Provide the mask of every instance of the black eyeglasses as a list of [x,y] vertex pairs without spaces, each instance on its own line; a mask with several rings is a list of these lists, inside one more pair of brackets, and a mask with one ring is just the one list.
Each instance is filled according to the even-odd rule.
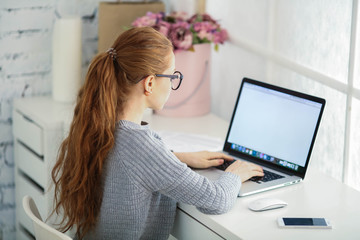
[[179,71],[175,71],[173,75],[156,74],[154,75],[157,77],[165,77],[170,78],[171,84],[171,89],[173,90],[177,90],[180,86],[183,79],[183,74]]

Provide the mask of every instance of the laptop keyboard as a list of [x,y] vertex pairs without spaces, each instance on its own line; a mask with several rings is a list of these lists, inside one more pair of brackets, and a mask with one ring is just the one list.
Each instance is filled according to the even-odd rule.
[[[264,169],[264,175],[265,176],[261,177],[256,176],[249,179],[249,181],[253,181],[259,183],[271,181],[279,179],[284,178],[284,176],[282,176],[273,172],[271,172],[267,170]],[[237,160],[232,160],[234,161],[225,161],[222,165],[215,167],[218,169],[223,170],[223,171],[235,161]]]
[[263,170],[264,172],[264,176],[262,177],[258,177],[258,176],[250,178],[250,179],[248,180],[253,181],[258,183],[271,181],[276,180],[282,178],[284,178],[284,176],[282,176],[273,172],[267,171],[268,170]]
[[223,164],[216,167],[215,168],[225,171],[225,169],[229,166],[234,162],[237,160],[232,160],[234,161],[224,161],[224,163]]

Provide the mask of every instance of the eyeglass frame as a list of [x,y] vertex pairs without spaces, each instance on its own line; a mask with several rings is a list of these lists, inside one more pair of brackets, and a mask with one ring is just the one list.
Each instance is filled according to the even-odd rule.
[[163,77],[170,78],[171,84],[173,83],[171,82],[175,79],[178,79],[178,75],[174,74],[177,73],[181,74],[180,75],[180,80],[179,85],[175,88],[174,89],[172,85],[171,85],[171,89],[173,90],[177,90],[180,86],[182,82],[183,78],[183,74],[179,71],[175,71],[173,75],[159,74],[155,74],[156,77]]

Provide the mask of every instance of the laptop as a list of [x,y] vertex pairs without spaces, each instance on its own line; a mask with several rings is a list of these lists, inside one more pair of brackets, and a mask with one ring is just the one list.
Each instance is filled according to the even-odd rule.
[[[223,152],[234,157],[236,159],[246,160],[262,166],[266,175],[263,178],[255,177],[243,183],[238,196],[244,196],[269,190],[301,182],[305,176],[325,105],[324,99],[247,78],[244,78],[241,85],[223,148]],[[218,168],[223,170],[232,162],[226,162]]]

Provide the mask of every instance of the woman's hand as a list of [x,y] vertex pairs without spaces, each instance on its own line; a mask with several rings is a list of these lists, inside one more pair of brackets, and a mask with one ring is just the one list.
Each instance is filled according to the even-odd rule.
[[[228,155],[222,153],[216,152],[202,151],[200,152],[180,152],[174,153],[179,159],[182,162],[193,168],[207,168],[220,165],[224,163],[224,161],[231,161],[235,159]],[[245,161],[237,160],[228,167],[225,171],[233,173],[241,177],[242,182],[246,181],[252,177],[257,176],[264,176],[263,169],[259,166],[255,164]]]
[[218,166],[224,163],[224,161],[230,161],[234,160],[233,157],[227,155],[222,153],[216,152],[202,151],[200,152],[178,152],[174,153],[179,160],[184,163],[193,168],[207,168],[215,166]]
[[259,166],[255,164],[249,162],[238,160],[236,161],[228,167],[227,167],[225,171],[233,173],[241,177],[242,182],[244,182],[251,178],[251,177],[258,176],[264,176],[263,169]]

